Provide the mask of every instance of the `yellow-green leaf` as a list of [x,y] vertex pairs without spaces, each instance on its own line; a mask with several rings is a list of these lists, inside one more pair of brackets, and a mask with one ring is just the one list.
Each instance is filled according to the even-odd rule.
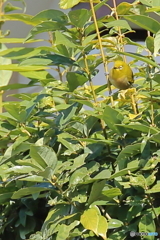
[[84,212],[81,216],[81,217],[80,221],[84,228],[93,231],[97,236],[101,236],[104,240],[108,238],[106,238],[106,233],[108,228],[107,219],[106,221],[105,217],[101,216],[98,207],[94,207],[84,211]]
[[8,70],[18,72],[22,71],[20,72],[27,71],[36,71],[40,70],[49,69],[49,67],[43,66],[20,66],[17,64],[11,64],[7,65],[0,65],[0,70]]
[[[12,71],[11,71],[8,69],[4,70],[6,69],[1,69],[0,72],[0,86],[6,86],[9,82],[10,79],[12,75]],[[6,64],[11,64],[11,60],[9,59],[3,58],[5,57],[0,57],[0,65],[4,64],[2,65],[5,66],[9,66]],[[3,44],[1,44],[0,47],[0,52],[7,49],[5,45]]]
[[64,9],[68,9],[71,8],[76,5],[81,1],[79,0],[61,0],[60,3],[60,8]]

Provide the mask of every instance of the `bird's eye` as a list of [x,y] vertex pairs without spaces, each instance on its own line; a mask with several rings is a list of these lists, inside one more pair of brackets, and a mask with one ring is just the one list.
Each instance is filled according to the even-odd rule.
[[114,67],[114,69],[117,69],[122,70],[123,68],[123,66],[117,66],[119,67]]

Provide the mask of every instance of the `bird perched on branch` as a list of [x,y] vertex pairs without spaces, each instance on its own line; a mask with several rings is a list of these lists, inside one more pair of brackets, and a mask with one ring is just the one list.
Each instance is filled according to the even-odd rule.
[[127,63],[126,63],[122,61],[118,60],[114,62],[114,65],[112,69],[110,70],[109,75],[109,79],[110,83],[120,90],[124,90],[130,88],[134,82],[133,73],[130,67]]

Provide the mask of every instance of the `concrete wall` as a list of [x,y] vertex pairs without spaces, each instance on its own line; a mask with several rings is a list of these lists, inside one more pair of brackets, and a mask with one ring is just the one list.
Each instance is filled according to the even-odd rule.
[[[25,0],[27,7],[26,14],[33,15],[33,16],[40,12],[41,11],[49,9],[54,9],[61,10],[59,7],[59,0]],[[24,24],[24,23],[16,21],[7,21],[3,26],[3,30],[10,30],[10,34],[9,37],[14,38],[25,38],[28,34],[32,27],[32,26]],[[23,46],[29,47],[33,47],[44,46],[44,44],[48,45],[50,45],[44,42],[38,42],[40,43],[26,44],[8,44],[7,46],[8,48],[15,47],[25,47]],[[22,76],[15,72],[14,72],[10,81],[10,83],[18,83],[16,82],[23,83],[27,83],[28,79]],[[10,91],[9,94],[22,92],[27,91],[31,92],[38,91],[39,88],[30,88],[26,89],[23,89],[15,91]],[[22,6],[21,2],[14,2],[13,4],[17,6],[22,7]],[[47,37],[48,39],[48,35],[44,33],[44,34],[39,35],[42,39]],[[7,101],[13,99],[11,98],[6,98]],[[65,10],[66,13],[69,10]]]
[[[35,15],[39,12],[46,9],[59,9],[60,11],[59,4],[59,0],[26,0],[27,7],[27,11],[26,13],[31,15]],[[10,21],[4,24],[4,26],[5,29],[10,29],[11,31],[11,33],[9,37],[23,37],[25,38],[32,27],[20,22]],[[99,73],[94,79],[94,84],[98,85],[107,83],[106,82],[103,66],[99,66]],[[14,73],[12,77],[11,83],[15,82],[26,83],[27,83],[28,79],[16,73]],[[127,46],[126,49],[126,51],[134,52],[136,51],[136,47],[131,46]],[[25,45],[26,46],[35,47],[39,46],[44,45],[44,41],[43,43],[37,43]],[[26,91],[34,92],[32,91],[38,91],[38,88],[26,89]],[[19,46],[21,45],[9,45],[9,47],[12,47]],[[45,34],[41,34],[42,38],[46,37],[45,36]],[[19,3],[19,6],[21,5],[20,2],[19,2],[15,2],[18,4]],[[132,59],[128,58],[128,62],[129,61]],[[21,93],[21,91],[23,92],[25,90],[20,90]],[[64,11],[66,12],[70,11],[68,10]]]

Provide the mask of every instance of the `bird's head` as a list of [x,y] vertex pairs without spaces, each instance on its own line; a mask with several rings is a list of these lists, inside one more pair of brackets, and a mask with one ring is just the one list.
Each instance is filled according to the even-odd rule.
[[114,62],[114,67],[113,68],[118,70],[122,70],[125,66],[125,62],[118,60]]

